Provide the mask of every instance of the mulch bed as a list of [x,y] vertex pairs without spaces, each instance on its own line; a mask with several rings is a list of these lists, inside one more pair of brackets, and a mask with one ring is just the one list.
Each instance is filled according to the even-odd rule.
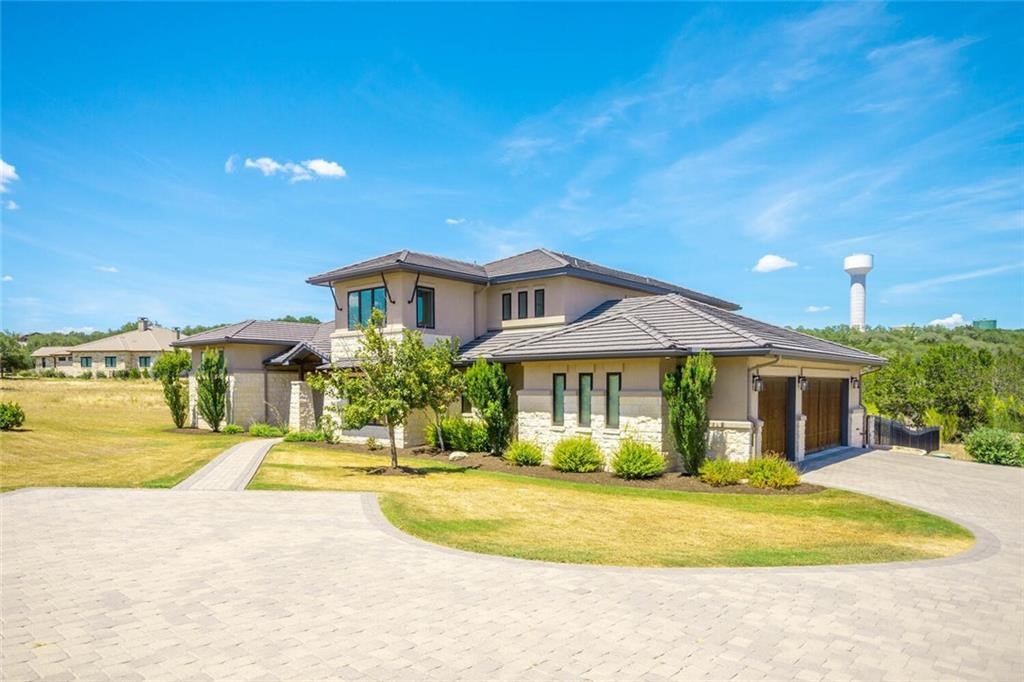
[[[767,495],[787,495],[817,493],[826,488],[805,482],[789,489],[764,489],[743,484],[720,487],[710,486],[693,477],[674,472],[668,472],[658,478],[641,480],[627,480],[619,478],[608,472],[577,473],[561,472],[547,466],[521,467],[508,464],[503,459],[484,453],[470,453],[467,458],[452,462],[448,460],[448,453],[431,448],[419,447],[399,449],[399,455],[404,458],[441,462],[462,468],[507,473],[531,477],[594,484],[638,488],[708,493],[721,493]],[[390,457],[387,447],[370,451],[362,445],[350,444],[335,444],[311,442],[304,445],[343,451]],[[396,471],[384,467],[371,473],[387,475],[423,475],[423,470],[404,467]]]

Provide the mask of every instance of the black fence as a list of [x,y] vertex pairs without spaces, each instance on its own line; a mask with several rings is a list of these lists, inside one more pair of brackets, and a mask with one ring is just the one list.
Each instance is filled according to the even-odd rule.
[[922,429],[916,429],[906,426],[899,422],[879,416],[869,415],[867,419],[868,441],[870,445],[885,446],[898,446],[919,449],[929,452],[940,449],[940,427],[930,427]]

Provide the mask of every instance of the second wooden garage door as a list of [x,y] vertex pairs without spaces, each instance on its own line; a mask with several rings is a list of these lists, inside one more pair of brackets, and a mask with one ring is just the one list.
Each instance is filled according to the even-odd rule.
[[843,384],[842,380],[822,379],[809,379],[807,390],[802,393],[802,412],[806,417],[805,452],[808,453],[840,445],[842,437],[841,418],[841,391]]

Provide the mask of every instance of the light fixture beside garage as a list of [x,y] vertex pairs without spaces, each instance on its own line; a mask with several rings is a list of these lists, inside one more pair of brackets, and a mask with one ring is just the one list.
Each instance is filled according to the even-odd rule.
[[861,385],[861,380],[857,377],[851,377],[849,383],[850,387],[854,389],[859,389]]
[[752,375],[752,390],[759,393],[763,390],[764,384],[762,378],[757,374]]
[[805,376],[801,375],[797,378],[797,384],[798,388],[802,391],[806,391],[809,385],[808,380]]

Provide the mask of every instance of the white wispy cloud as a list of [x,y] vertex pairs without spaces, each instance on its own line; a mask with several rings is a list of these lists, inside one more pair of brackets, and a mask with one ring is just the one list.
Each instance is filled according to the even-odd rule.
[[963,317],[960,313],[954,313],[947,317],[936,319],[929,322],[927,326],[941,326],[950,329],[957,327],[970,325],[970,322]]
[[827,305],[822,306],[810,305],[805,308],[805,312],[810,313],[816,313],[828,311],[832,308]]
[[453,226],[460,225],[466,222],[465,218],[454,218],[450,217],[445,219],[445,224]]
[[96,331],[95,327],[87,326],[75,327],[67,326],[54,330],[56,333],[65,334],[77,333],[90,334]]
[[799,263],[774,254],[766,254],[760,258],[752,270],[759,273],[768,273],[777,271],[783,269],[795,267]]
[[239,157],[237,154],[231,154],[226,160],[224,164],[224,169],[225,173],[230,174],[234,172],[236,168]]
[[5,193],[10,191],[9,184],[20,179],[14,166],[6,162],[0,157],[0,193]]
[[279,162],[269,157],[260,157],[255,159],[246,158],[243,164],[245,168],[258,170],[266,177],[282,174],[289,177],[289,183],[310,181],[317,177],[332,179],[339,179],[348,176],[345,168],[336,162],[323,159],[312,159],[297,163],[289,161]]
[[20,205],[13,200],[7,200],[3,205],[6,210],[11,211],[15,211],[20,209]]
[[14,280],[14,277],[10,275],[5,275],[1,278],[3,282],[10,282]]
[[97,271],[109,273],[118,273],[119,271],[117,267],[113,266],[94,266]]
[[894,285],[885,290],[888,295],[903,295],[917,293],[940,287],[952,283],[988,277],[1015,270],[1024,269],[1024,262],[1021,262],[941,276],[918,281]]

